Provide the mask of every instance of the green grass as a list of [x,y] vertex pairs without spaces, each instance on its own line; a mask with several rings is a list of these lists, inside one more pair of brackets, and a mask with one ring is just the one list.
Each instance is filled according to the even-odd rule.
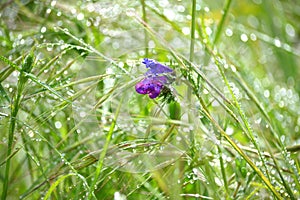
[[[214,199],[300,199],[300,136],[300,87],[298,83],[300,59],[299,42],[300,3],[293,1],[214,1],[109,1],[102,0],[98,2],[86,1],[71,2],[67,1],[5,1],[0,3],[0,187],[1,199]],[[141,62],[143,58],[152,58],[176,70],[176,79],[170,88],[175,101],[170,102],[160,98],[153,99],[135,92],[135,85],[147,70]]]

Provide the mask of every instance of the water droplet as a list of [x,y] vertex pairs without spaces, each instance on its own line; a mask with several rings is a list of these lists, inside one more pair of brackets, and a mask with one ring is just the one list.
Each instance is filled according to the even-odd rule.
[[229,28],[228,27],[225,31],[225,34],[229,37],[231,37],[233,34],[232,30]]
[[53,50],[53,46],[48,45],[47,48],[46,46],[47,51],[52,51]]
[[189,35],[190,33],[190,28],[188,27],[183,27],[182,29],[182,33],[185,35]]
[[243,42],[247,42],[248,40],[248,36],[247,35],[243,33],[244,34],[241,34],[240,38]]
[[222,186],[223,185],[221,180],[217,177],[215,177],[215,182],[218,186]]
[[46,10],[47,15],[48,14],[50,14],[52,10],[49,8]]
[[56,121],[55,123],[55,127],[58,129],[60,129],[62,127],[62,123],[60,121]]
[[259,118],[256,120],[255,121],[256,124],[260,124],[262,119],[263,118]]
[[228,135],[232,135],[234,133],[234,129],[230,126],[228,126],[225,131]]
[[112,45],[113,49],[119,49],[120,47],[120,46],[119,42],[113,42]]
[[232,71],[235,72],[237,71],[235,66],[234,65],[230,65]]
[[277,47],[281,47],[281,41],[277,38],[275,39],[274,40],[274,45]]
[[254,28],[258,28],[259,24],[259,20],[257,19],[258,18],[253,15],[249,15],[247,19],[248,23]]
[[295,31],[294,27],[290,24],[286,24],[285,30],[287,34],[291,37],[295,37]]
[[57,1],[52,1],[50,5],[53,7],[55,6]]
[[285,106],[284,101],[280,101],[278,105],[281,109],[282,108]]
[[87,114],[83,111],[82,110],[79,114],[80,117],[84,118],[86,115]]
[[271,97],[270,96],[270,91],[269,90],[265,90],[264,92],[264,96],[267,98]]
[[207,12],[211,11],[210,10],[208,7],[204,7],[204,11]]
[[44,25],[41,29],[41,33],[45,33],[47,29]]
[[84,19],[84,14],[83,13],[79,13],[77,16],[77,20],[81,21],[82,20]]
[[176,15],[173,10],[169,9],[164,9],[163,14],[164,12],[164,14],[169,20],[173,21],[175,19]]
[[256,41],[257,40],[257,36],[253,33],[250,34],[250,38],[252,41]]
[[34,137],[34,132],[30,130],[28,133],[29,138],[30,137]]
[[212,29],[210,27],[206,27],[205,30],[207,34],[207,35],[211,35],[212,33]]
[[177,5],[179,6],[176,6],[177,11],[180,12],[184,12],[185,11],[185,7],[181,5]]
[[284,142],[285,140],[285,135],[282,135],[280,138],[281,142]]

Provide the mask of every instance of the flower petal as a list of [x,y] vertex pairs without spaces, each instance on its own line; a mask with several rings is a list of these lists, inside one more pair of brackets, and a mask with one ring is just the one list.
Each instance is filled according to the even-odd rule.
[[147,68],[151,68],[146,72],[146,75],[155,75],[159,74],[170,73],[175,72],[172,69],[154,60],[151,60],[147,58],[145,58],[143,62],[141,62],[145,64]]
[[165,85],[170,83],[174,80],[172,79],[175,75],[175,74],[174,70],[166,66],[161,64],[157,61],[146,58],[144,58],[143,62],[149,70],[145,73],[146,77],[143,80],[136,84],[135,88],[137,93],[142,94],[148,94],[151,99],[155,98],[160,95],[161,92],[165,86]]
[[135,87],[136,91],[140,94],[149,94],[150,99],[151,98],[155,98],[160,94],[161,90],[163,87],[164,82],[165,78],[161,77],[148,77],[144,79],[141,82],[137,83]]

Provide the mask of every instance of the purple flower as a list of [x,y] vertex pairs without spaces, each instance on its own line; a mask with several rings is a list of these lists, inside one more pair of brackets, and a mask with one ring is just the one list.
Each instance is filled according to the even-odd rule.
[[170,68],[161,64],[155,60],[151,60],[147,58],[144,58],[143,65],[144,63],[148,69],[149,67],[149,69],[145,74],[146,77],[140,82],[136,84],[135,88],[138,93],[141,94],[148,94],[151,99],[155,98],[160,95],[161,92],[164,87],[165,86],[173,81],[172,79],[175,75],[175,71]]
[[150,68],[146,73],[145,75],[155,75],[153,76],[166,73],[170,73],[175,72],[172,69],[166,66],[165,66],[154,60],[151,60],[147,58],[144,58],[144,61],[142,63],[146,65],[147,68]]

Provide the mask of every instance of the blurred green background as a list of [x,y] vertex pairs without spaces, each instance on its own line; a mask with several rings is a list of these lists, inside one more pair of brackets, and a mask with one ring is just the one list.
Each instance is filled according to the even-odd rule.
[[[300,91],[299,75],[300,53],[300,0],[246,0],[242,1],[230,0],[198,0],[194,1],[176,0],[135,0],[66,1],[1,0],[0,5],[0,157],[0,195],[3,183],[8,182],[7,199],[25,198],[34,199],[45,197],[53,199],[86,199],[90,186],[94,186],[93,180],[98,178],[94,198],[103,199],[273,199],[277,197],[268,190],[261,177],[224,137],[216,127],[216,123],[241,147],[268,179],[282,198],[298,199],[299,195]],[[146,70],[141,61],[144,57],[154,59],[173,68],[177,74],[177,79],[173,86],[179,105],[168,105],[160,100],[151,100],[134,92],[134,86]],[[149,152],[149,148],[173,134],[168,141],[170,145],[152,163],[149,157],[140,157],[149,161],[145,166],[120,167],[123,154],[117,154],[113,146],[109,150],[99,177],[95,175],[100,158],[99,154],[107,141],[123,150]],[[25,58],[31,52],[34,56],[34,65],[23,90],[20,81]],[[17,105],[18,109],[16,119],[12,111]],[[10,168],[9,177],[5,171],[6,167]],[[207,116],[206,111],[214,118],[216,122]],[[113,131],[111,141],[106,138]],[[185,144],[177,141],[187,140]],[[16,102],[20,93],[20,102]],[[11,124],[16,124],[14,131]]]

